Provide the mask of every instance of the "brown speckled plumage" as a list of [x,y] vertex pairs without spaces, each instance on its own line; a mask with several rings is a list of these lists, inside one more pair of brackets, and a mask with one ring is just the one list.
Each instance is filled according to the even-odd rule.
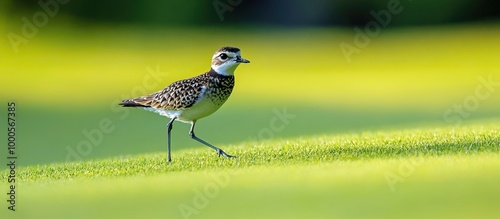
[[234,86],[234,75],[227,76],[218,74],[212,70],[208,72],[195,77],[178,81],[173,83],[164,89],[150,95],[124,101],[124,103],[134,104],[146,107],[152,107],[157,109],[174,110],[183,110],[191,107],[201,99],[206,98],[210,99],[215,105],[220,106],[227,100],[231,93]]
[[221,47],[212,57],[211,70],[205,73],[195,77],[174,82],[162,90],[149,95],[131,99],[123,100],[119,105],[126,107],[139,107],[159,114],[170,118],[167,127],[168,163],[171,159],[170,151],[171,145],[171,131],[174,120],[192,124],[189,134],[193,139],[215,150],[219,156],[224,156],[229,158],[234,157],[226,153],[222,150],[199,138],[195,135],[194,130],[195,124],[198,119],[208,116],[218,110],[230,96],[234,86],[235,81],[234,76],[234,71],[240,63],[249,63],[250,61],[243,59],[240,55],[240,49],[233,47]]

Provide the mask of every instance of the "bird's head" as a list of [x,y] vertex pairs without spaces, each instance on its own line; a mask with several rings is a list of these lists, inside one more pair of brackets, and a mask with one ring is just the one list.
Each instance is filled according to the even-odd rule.
[[240,63],[250,63],[250,61],[245,59],[241,57],[241,52],[239,48],[231,47],[223,47],[218,50],[215,53],[212,58],[212,62],[211,66],[213,70],[222,75],[233,75],[235,70]]

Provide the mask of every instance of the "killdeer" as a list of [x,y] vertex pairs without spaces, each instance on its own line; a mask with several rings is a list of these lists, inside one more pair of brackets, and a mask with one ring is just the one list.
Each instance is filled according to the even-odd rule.
[[168,162],[171,162],[171,132],[174,121],[179,121],[191,124],[189,134],[191,138],[215,150],[219,156],[221,155],[228,158],[235,157],[226,153],[222,150],[196,136],[194,132],[195,125],[198,120],[207,116],[213,113],[219,109],[229,97],[234,86],[234,72],[240,63],[248,63],[251,61],[242,58],[240,49],[233,47],[223,47],[216,51],[212,58],[211,69],[207,72],[195,77],[178,81],[171,84],[164,89],[155,93],[149,95],[131,99],[124,100],[118,104],[127,107],[139,107],[157,113],[170,119],[166,126],[167,130],[167,138]]

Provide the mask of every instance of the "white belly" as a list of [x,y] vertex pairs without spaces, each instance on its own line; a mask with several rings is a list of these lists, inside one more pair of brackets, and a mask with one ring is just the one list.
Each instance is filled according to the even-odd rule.
[[177,120],[188,123],[200,119],[209,115],[213,113],[219,109],[222,104],[217,105],[207,98],[204,98],[195,104],[190,108],[183,110],[169,110],[150,108],[152,107],[143,108],[146,110],[151,111],[170,118],[177,118]]

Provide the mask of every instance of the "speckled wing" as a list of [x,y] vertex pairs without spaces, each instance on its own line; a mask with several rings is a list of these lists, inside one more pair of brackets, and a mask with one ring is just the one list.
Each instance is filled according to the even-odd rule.
[[131,107],[150,107],[158,109],[173,110],[181,110],[186,109],[191,107],[201,98],[203,94],[207,87],[201,83],[195,78],[191,78],[189,79],[181,80],[173,83],[164,89],[150,95],[128,100],[124,100],[120,105]]

